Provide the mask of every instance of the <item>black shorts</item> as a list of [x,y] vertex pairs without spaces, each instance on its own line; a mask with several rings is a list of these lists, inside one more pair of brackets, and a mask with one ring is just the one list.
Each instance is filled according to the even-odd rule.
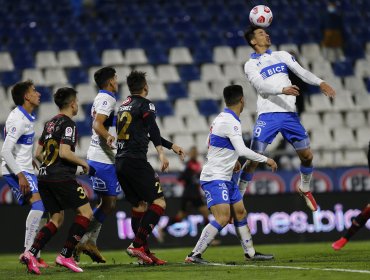
[[59,212],[66,209],[76,209],[85,204],[89,202],[88,198],[82,186],[75,180],[70,180],[66,181],[57,182],[45,181],[38,181],[38,188],[44,205],[47,211],[51,213],[51,214]]
[[164,196],[160,183],[159,178],[156,174],[150,163],[143,159],[125,158],[116,158],[116,171],[119,182],[122,188],[126,198],[133,206],[138,206],[139,201],[144,201],[150,204],[155,200]]

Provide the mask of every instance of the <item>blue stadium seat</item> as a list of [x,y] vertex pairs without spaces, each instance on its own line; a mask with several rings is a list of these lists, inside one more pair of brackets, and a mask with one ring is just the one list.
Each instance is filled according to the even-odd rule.
[[100,56],[95,48],[90,47],[80,52],[79,53],[80,58],[81,62],[84,67],[96,66],[101,65],[101,61]]
[[21,78],[21,75],[16,71],[9,71],[5,72],[0,72],[1,78],[1,84],[6,87],[11,86],[18,82]]
[[210,99],[206,99],[204,100],[199,100],[198,107],[200,114],[201,114],[207,117],[208,116],[219,113],[220,110],[217,101]]
[[353,66],[351,61],[347,60],[346,61],[342,61],[336,62],[333,63],[333,70],[335,75],[341,77],[349,76],[354,75]]
[[76,123],[78,135],[79,137],[84,136],[89,136],[91,135],[91,131],[92,123],[91,118],[86,118],[86,120],[84,121],[77,121]]
[[226,44],[229,46],[233,47],[233,48],[247,44],[244,38],[244,34],[243,30],[237,29],[235,30],[227,31],[225,34],[226,40]]
[[207,46],[203,46],[193,49],[193,59],[195,63],[199,64],[211,62],[213,61],[213,53],[212,49],[214,48]]
[[156,47],[149,48],[149,46],[146,46],[146,54],[150,64],[156,65],[163,64],[168,64],[168,56],[166,51],[164,47],[159,43],[158,43],[154,46]]
[[186,87],[183,83],[179,82],[175,83],[168,83],[167,86],[167,92],[169,100],[173,101],[179,98],[187,98],[188,96],[186,89]]
[[88,83],[89,81],[88,75],[86,70],[82,68],[70,68],[68,72],[68,80],[70,84],[74,85],[84,83]]
[[50,88],[49,87],[41,86],[36,86],[36,90],[41,94],[40,99],[41,102],[51,102],[52,100],[52,93]]
[[161,117],[174,115],[174,113],[172,105],[169,101],[165,100],[161,101],[159,101],[155,102],[156,112],[158,117]]
[[194,65],[182,65],[178,67],[179,74],[181,78],[182,81],[184,81],[199,80],[200,78],[200,72],[198,67]]
[[27,68],[34,68],[35,66],[34,58],[31,52],[26,49],[23,49],[22,51],[15,53],[13,51],[12,56],[12,57],[15,68],[21,70]]

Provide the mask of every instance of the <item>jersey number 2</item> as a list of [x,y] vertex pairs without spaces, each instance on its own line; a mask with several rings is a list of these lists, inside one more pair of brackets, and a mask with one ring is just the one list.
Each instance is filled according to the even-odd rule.
[[122,122],[123,123],[123,127],[121,129],[118,134],[118,140],[127,140],[129,139],[129,135],[127,132],[127,130],[129,126],[131,123],[132,119],[132,115],[128,112],[124,111],[126,112],[123,112],[118,121],[119,121],[119,125],[120,127]]

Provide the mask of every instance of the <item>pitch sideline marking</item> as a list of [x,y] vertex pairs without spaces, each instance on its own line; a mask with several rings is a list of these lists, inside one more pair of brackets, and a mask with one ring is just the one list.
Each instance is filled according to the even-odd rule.
[[304,270],[310,270],[327,271],[344,272],[359,273],[370,274],[370,270],[355,270],[351,269],[331,268],[319,268],[311,267],[313,268],[307,267],[286,266],[262,265],[234,265],[230,264],[214,263],[204,264],[206,265],[215,266],[236,267],[244,267],[265,268],[272,268],[283,269]]

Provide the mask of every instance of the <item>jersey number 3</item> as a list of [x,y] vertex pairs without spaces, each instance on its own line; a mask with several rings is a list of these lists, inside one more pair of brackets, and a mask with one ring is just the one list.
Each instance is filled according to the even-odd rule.
[[127,132],[127,130],[132,120],[132,115],[130,114],[131,113],[126,111],[122,113],[118,121],[118,127],[122,127],[119,132],[118,135],[118,140],[127,140],[129,139],[129,135]]

